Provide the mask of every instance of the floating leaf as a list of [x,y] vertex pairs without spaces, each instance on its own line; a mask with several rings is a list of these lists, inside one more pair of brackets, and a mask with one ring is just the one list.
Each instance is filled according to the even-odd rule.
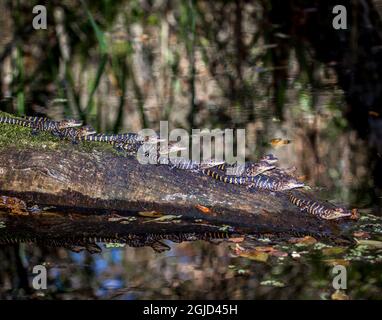
[[337,255],[342,253],[346,251],[346,248],[342,247],[328,247],[330,248],[325,248],[321,251],[323,255],[328,256],[333,255]]
[[284,257],[288,256],[288,253],[286,252],[281,251],[271,246],[259,246],[254,248],[256,249],[254,250],[261,252],[265,252],[269,254],[271,256],[280,257]]
[[163,214],[159,212],[155,211],[141,211],[143,212],[138,212],[138,216],[139,215],[143,217],[146,217],[155,218],[163,216]]
[[178,219],[182,217],[182,215],[166,215],[162,216],[158,218],[151,220],[152,221],[161,222],[170,221]]
[[282,288],[280,287],[285,287],[285,284],[283,282],[276,280],[265,280],[260,283],[260,285],[265,286],[279,287]]
[[294,251],[294,252],[291,253],[292,258],[296,259],[301,258],[301,254],[298,253]]
[[237,269],[236,271],[238,275],[245,275],[249,273],[248,270],[242,269]]
[[373,117],[379,117],[380,115],[378,112],[374,111],[369,111],[369,115]]
[[245,258],[259,262],[265,262],[268,260],[269,256],[267,253],[261,252],[260,252],[253,250],[254,251],[243,252],[239,254],[239,256]]
[[289,240],[289,242],[295,244],[312,245],[317,243],[317,240],[314,238],[310,236],[306,236],[302,238],[293,238]]
[[341,290],[337,290],[331,295],[331,299],[334,300],[348,300],[350,299],[349,296],[342,291]]
[[138,218],[134,217],[128,217],[114,216],[116,217],[112,217],[108,218],[108,221],[111,222],[117,222],[124,223],[124,224],[128,223],[132,221],[134,221]]
[[349,266],[350,264],[351,263],[347,260],[343,259],[324,259],[323,261],[326,265],[333,266],[340,265],[345,266]]
[[235,254],[238,256],[252,260],[259,262],[265,262],[267,261],[269,256],[267,253],[255,250],[251,250],[245,249],[237,244],[234,250]]
[[372,248],[377,249],[381,249],[382,247],[382,241],[372,240],[358,240],[356,239],[358,245],[363,245]]
[[354,237],[363,239],[367,239],[371,237],[371,236],[368,232],[358,231],[359,232],[354,232],[353,235]]

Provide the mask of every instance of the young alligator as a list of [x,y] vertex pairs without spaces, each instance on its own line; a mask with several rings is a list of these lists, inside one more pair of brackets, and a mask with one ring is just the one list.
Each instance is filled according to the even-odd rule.
[[158,146],[158,142],[165,141],[156,137],[145,137],[135,133],[126,133],[122,134],[93,134],[84,136],[80,138],[81,141],[102,142],[108,143],[114,146],[114,148],[118,150],[123,151],[128,155],[132,156],[136,155],[142,147],[141,151],[147,155],[155,153],[154,151],[161,154],[167,154],[172,152],[176,152],[185,149],[179,147],[173,143],[168,143],[169,147],[163,150],[160,150],[160,146]]
[[82,122],[77,120],[71,119],[64,120],[60,121],[54,121],[46,118],[34,117],[28,117],[24,119],[5,117],[0,116],[0,123],[15,125],[31,128],[32,130],[32,134],[36,134],[41,131],[46,131],[55,134],[59,131],[68,128],[77,127],[82,125]]
[[67,128],[60,130],[54,131],[53,134],[61,139],[69,139],[73,144],[77,144],[82,138],[93,134],[96,132],[90,125],[78,128]]
[[305,211],[314,215],[320,218],[329,220],[341,218],[348,217],[352,215],[351,211],[341,207],[337,207],[329,203],[325,202],[319,202],[315,200],[310,199],[300,193],[297,195],[296,193],[288,192],[288,197],[292,204],[296,205],[303,212]]
[[136,143],[151,143],[155,144],[165,140],[154,137],[145,137],[136,133],[126,133],[122,134],[94,134],[89,136],[83,137],[83,141],[101,142],[105,142],[110,143],[114,141],[125,143],[133,144]]
[[32,134],[36,134],[40,131],[48,131],[53,133],[54,134],[58,132],[56,131],[62,130],[68,128],[73,128],[82,126],[82,121],[73,119],[67,119],[59,121],[55,121],[44,117],[38,117],[28,116],[23,118],[31,123],[32,123]]
[[182,170],[188,170],[197,172],[197,171],[222,165],[223,161],[219,161],[213,160],[211,159],[200,162],[195,161],[187,159],[181,158],[170,157],[169,161],[169,165],[170,165],[172,169],[174,168]]
[[229,165],[227,163],[217,166],[217,169],[224,171],[230,175],[243,176],[255,176],[263,173],[267,171],[275,169],[277,167],[273,164],[279,160],[271,154],[269,154],[260,159],[259,162],[255,163],[249,162],[242,165],[241,164]]
[[227,183],[239,185],[245,185],[249,189],[260,189],[274,191],[281,191],[304,187],[304,184],[292,178],[288,179],[275,179],[271,177],[260,174],[253,176],[236,176],[220,175],[215,171],[210,169],[206,169],[201,172],[217,180]]

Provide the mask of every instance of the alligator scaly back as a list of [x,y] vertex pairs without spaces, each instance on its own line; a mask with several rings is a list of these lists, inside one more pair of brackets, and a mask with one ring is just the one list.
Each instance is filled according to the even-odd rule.
[[243,164],[236,164],[230,165],[226,163],[217,166],[217,169],[223,171],[227,174],[231,175],[244,176],[255,176],[274,169],[277,167],[274,164],[279,160],[271,154],[262,157],[258,162],[247,162]]
[[95,134],[84,137],[83,138],[82,140],[85,141],[100,142],[104,142],[109,143],[114,141],[122,143],[134,144],[135,143],[151,143],[155,144],[163,140],[156,137],[146,137],[136,133],[124,133],[122,134]]
[[193,160],[176,157],[170,157],[170,164],[171,168],[175,168],[177,169],[184,170],[197,171],[209,168],[216,167],[223,164],[224,162],[225,161],[220,161],[209,159],[211,160],[205,160],[201,162],[195,161]]

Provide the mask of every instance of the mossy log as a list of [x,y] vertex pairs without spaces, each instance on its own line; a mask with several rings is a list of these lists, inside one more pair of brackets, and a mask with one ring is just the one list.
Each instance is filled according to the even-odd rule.
[[82,143],[75,145],[65,141],[60,141],[46,134],[31,136],[29,129],[0,125],[0,195],[16,196],[31,205],[53,206],[72,212],[94,213],[107,214],[113,212],[123,215],[134,214],[140,211],[156,211],[167,214],[181,215],[183,219],[200,219],[217,224],[226,224],[248,233],[304,235],[333,238],[341,236],[344,229],[344,224],[318,219],[306,213],[302,213],[287,200],[286,196],[265,191],[251,192],[241,187],[222,183],[197,173],[174,169],[161,165],[142,165],[134,158],[119,155],[108,146],[104,146],[97,143]]

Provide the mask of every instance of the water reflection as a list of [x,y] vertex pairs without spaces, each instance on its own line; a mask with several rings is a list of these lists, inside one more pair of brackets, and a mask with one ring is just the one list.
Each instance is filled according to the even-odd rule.
[[[86,246],[87,242],[83,240],[75,247],[72,236],[69,243],[71,250],[62,247],[65,242],[64,238],[59,248],[54,242],[37,245],[35,243],[23,244],[2,245],[0,252],[0,298],[73,299],[219,299],[276,299],[299,298],[330,299],[335,291],[332,286],[332,266],[339,263],[348,267],[348,287],[345,297],[354,298],[380,298],[382,291],[382,245],[381,218],[365,214],[352,233],[357,236],[358,245],[340,247],[334,244],[322,243],[311,237],[296,238],[280,241],[265,236],[260,238],[255,236],[231,234],[215,243],[204,240],[197,240],[197,235],[189,242],[175,243],[168,240],[163,240],[170,250],[159,253],[152,249],[147,242],[144,247],[137,248],[131,247],[120,241],[106,243],[100,242],[89,244],[98,246],[101,250],[95,253]],[[32,269],[35,264],[44,264],[48,271],[48,290],[36,291],[31,288]],[[202,226],[211,233],[214,226]],[[0,234],[4,243],[4,227]],[[73,235],[77,234],[79,230],[73,229]],[[84,238],[88,233],[89,229],[83,232]],[[44,224],[40,224],[42,232],[44,232]],[[205,233],[200,234],[206,239]]]

